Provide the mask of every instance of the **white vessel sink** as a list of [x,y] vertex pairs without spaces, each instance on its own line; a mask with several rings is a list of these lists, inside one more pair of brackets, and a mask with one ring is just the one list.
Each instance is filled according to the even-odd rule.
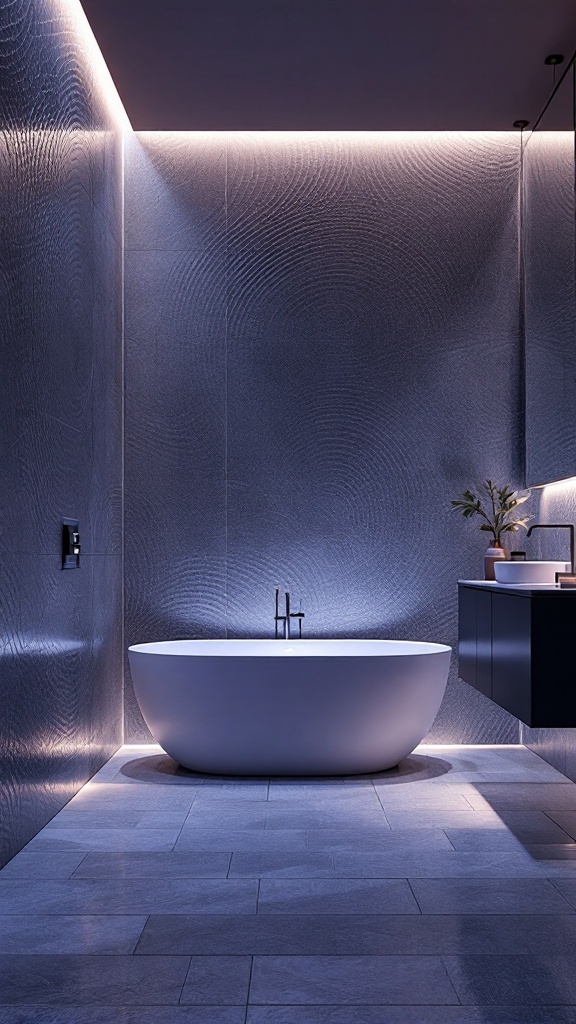
[[496,581],[505,584],[513,585],[526,584],[555,584],[555,573],[560,572],[565,572],[570,569],[570,565],[560,561],[509,561],[501,560],[494,563],[494,569]]

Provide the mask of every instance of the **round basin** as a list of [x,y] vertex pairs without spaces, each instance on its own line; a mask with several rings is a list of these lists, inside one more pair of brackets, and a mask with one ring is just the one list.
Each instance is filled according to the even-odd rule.
[[544,560],[534,561],[496,561],[494,567],[496,582],[510,585],[533,584],[554,584],[556,572],[567,572],[570,568],[569,564],[559,561],[548,561]]

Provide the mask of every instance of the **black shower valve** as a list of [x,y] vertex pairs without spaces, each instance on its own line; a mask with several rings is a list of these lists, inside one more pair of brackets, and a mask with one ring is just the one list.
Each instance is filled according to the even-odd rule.
[[62,521],[62,569],[68,569],[79,568],[80,564],[81,542],[80,543],[79,520],[65,518]]

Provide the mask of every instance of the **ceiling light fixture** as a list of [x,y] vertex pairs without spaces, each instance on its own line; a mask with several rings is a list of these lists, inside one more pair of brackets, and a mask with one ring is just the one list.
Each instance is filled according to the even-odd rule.
[[554,89],[556,82],[556,67],[561,64],[564,60],[564,55],[560,54],[550,54],[544,59],[544,64],[548,66],[552,66],[552,88]]

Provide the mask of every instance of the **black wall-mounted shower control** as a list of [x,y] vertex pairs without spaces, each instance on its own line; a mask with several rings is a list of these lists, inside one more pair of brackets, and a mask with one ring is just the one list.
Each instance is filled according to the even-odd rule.
[[74,569],[80,567],[80,552],[81,550],[79,528],[79,521],[74,519],[64,518],[62,521],[62,569]]

